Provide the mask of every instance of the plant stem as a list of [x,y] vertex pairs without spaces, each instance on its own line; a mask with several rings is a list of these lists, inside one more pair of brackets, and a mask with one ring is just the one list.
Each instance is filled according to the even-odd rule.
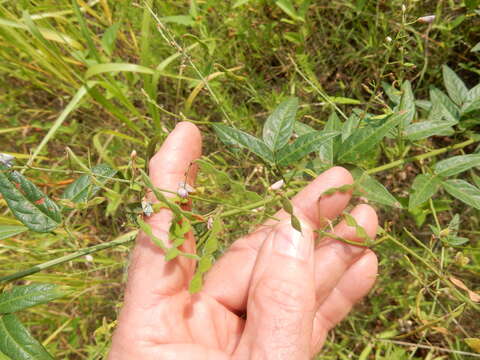
[[438,149],[422,154],[394,161],[384,165],[374,168],[370,169],[365,172],[368,174],[373,174],[387,170],[404,164],[409,162],[418,161],[439,155],[447,152],[451,150],[457,150],[465,147],[476,142],[478,140],[470,139],[464,142]]
[[63,263],[73,260],[82,256],[90,254],[106,249],[122,245],[130,242],[134,240],[137,236],[138,230],[134,230],[115,239],[115,240],[90,247],[82,249],[72,254],[66,255],[62,257],[39,264],[25,270],[20,271],[10,275],[5,276],[0,278],[0,283],[8,282],[22,278]]

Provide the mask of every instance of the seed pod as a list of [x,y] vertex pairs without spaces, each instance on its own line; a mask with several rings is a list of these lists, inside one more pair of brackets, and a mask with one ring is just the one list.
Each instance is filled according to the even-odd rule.
[[301,224],[299,220],[296,216],[292,215],[291,216],[291,224],[294,229],[300,232],[302,232]]
[[280,200],[283,208],[288,214],[292,215],[293,213],[293,207],[289,199],[285,197],[282,196]]

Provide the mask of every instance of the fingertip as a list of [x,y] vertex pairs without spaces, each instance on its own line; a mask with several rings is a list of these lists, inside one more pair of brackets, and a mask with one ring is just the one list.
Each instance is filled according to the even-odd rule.
[[352,175],[346,168],[339,166],[335,166],[326,171],[325,174],[329,173],[329,175],[338,179],[342,179],[345,184],[353,184],[354,180]]

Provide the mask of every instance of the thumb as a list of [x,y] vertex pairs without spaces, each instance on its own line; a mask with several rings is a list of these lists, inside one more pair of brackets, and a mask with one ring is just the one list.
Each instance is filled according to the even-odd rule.
[[311,353],[310,345],[315,308],[314,257],[314,238],[312,227],[302,222],[302,232],[297,231],[287,222],[282,222],[275,227],[264,242],[257,258],[251,282],[247,306],[247,318],[245,330],[234,357],[240,359],[246,358],[304,360],[309,358]]

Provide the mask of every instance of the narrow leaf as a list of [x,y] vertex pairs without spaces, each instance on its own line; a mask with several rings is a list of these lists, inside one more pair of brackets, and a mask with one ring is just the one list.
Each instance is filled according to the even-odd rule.
[[452,176],[470,169],[474,167],[480,166],[480,154],[471,154],[467,155],[462,155],[449,158],[436,163],[433,169],[436,174],[446,177]]
[[413,141],[427,138],[434,135],[444,135],[442,136],[453,135],[454,131],[449,122],[432,120],[433,121],[423,121],[411,124],[406,128],[404,134],[407,139]]
[[403,118],[402,114],[398,113],[391,116],[382,124],[378,126],[369,125],[355,131],[341,146],[338,156],[338,162],[357,162],[368,152],[378,144],[385,136],[389,131],[396,127]]
[[292,134],[298,107],[298,98],[288,98],[279,105],[268,118],[265,123],[263,129],[263,141],[272,152],[278,151],[287,144]]
[[227,145],[237,145],[247,149],[263,159],[271,164],[273,161],[273,155],[271,151],[262,141],[255,137],[249,134],[222,124],[214,124],[213,127],[220,139]]
[[419,174],[415,179],[412,185],[411,192],[409,199],[409,210],[416,208],[431,198],[437,191],[441,183],[441,178],[437,176],[433,176],[429,174]]
[[445,86],[450,97],[458,106],[461,106],[465,100],[468,92],[468,89],[464,83],[453,70],[446,65],[443,65],[442,69],[444,82]]
[[[327,140],[324,144],[320,146],[319,151],[319,157],[320,161],[329,165],[333,165],[334,159],[335,150],[335,146],[336,139],[332,138]],[[340,120],[335,112],[332,112],[324,128],[324,131],[340,131],[342,127]]]
[[412,89],[410,81],[407,80],[403,83],[402,88],[402,94],[398,108],[399,113],[402,114],[401,124],[403,128],[407,126],[411,123],[414,118],[416,109],[415,106],[415,100]]
[[450,180],[445,180],[442,184],[446,191],[451,195],[465,203],[477,209],[480,209],[480,189],[469,183],[463,180],[459,179],[454,179]]
[[28,231],[28,228],[24,226],[6,225],[0,225],[0,240],[3,240],[14,236],[22,233]]
[[358,116],[354,113],[352,113],[348,119],[343,124],[342,128],[341,135],[342,142],[344,142],[347,138],[351,136],[353,132],[358,126],[360,120]]
[[279,151],[276,155],[275,159],[276,163],[282,166],[285,166],[300,160],[311,152],[318,151],[321,145],[325,143],[328,140],[338,135],[338,132],[317,131],[298,137],[293,143],[286,146]]
[[0,192],[3,196],[13,214],[25,225],[31,230],[39,232],[49,232],[58,227],[62,220],[61,214],[58,206],[32,183],[28,180],[19,172],[10,169],[6,166],[0,163]]
[[0,314],[12,313],[37,305],[46,303],[53,300],[64,296],[65,292],[58,286],[51,284],[32,284],[30,285],[14,287],[11,291],[0,293]]
[[53,358],[39,342],[33,338],[29,332],[17,318],[14,314],[9,314],[0,317],[0,351],[9,357],[16,360],[53,360]]

